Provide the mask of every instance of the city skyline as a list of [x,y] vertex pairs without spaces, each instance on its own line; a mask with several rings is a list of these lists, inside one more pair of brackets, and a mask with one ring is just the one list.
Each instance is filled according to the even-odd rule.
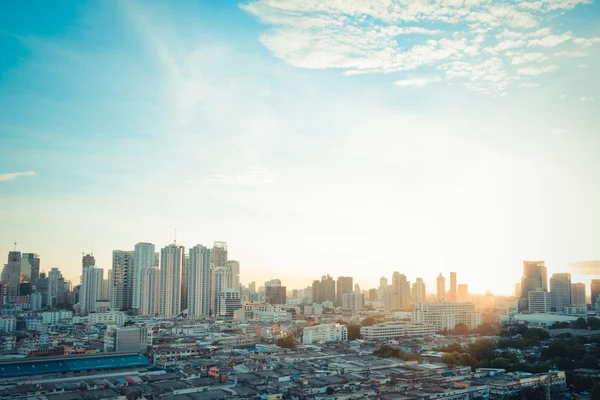
[[[600,84],[594,72],[600,57],[600,5],[579,0],[558,2],[471,2],[463,9],[436,4],[399,9],[329,1],[223,1],[187,2],[63,2],[32,7],[17,2],[0,13],[2,57],[0,71],[0,255],[14,249],[41,255],[41,271],[59,267],[65,277],[76,283],[81,273],[81,253],[94,253],[98,268],[110,269],[113,251],[146,241],[160,248],[172,242],[177,227],[177,241],[189,248],[219,239],[230,243],[231,258],[241,261],[243,283],[279,278],[291,288],[294,281],[306,286],[322,274],[353,277],[364,289],[378,287],[378,279],[398,271],[412,281],[422,276],[430,293],[439,273],[457,272],[458,282],[468,284],[469,292],[510,294],[522,276],[522,260],[545,260],[549,273],[572,273],[572,282],[590,283],[592,277],[571,263],[600,260],[597,228],[600,221],[600,170],[597,108]],[[290,16],[276,5],[285,3]]]

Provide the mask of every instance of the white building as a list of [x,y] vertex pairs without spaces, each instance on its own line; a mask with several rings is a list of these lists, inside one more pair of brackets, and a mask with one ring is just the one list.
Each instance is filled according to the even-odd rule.
[[233,289],[238,290],[240,290],[240,265],[239,261],[231,260],[227,260],[224,266],[232,271],[232,285]]
[[197,318],[203,316],[208,316],[210,313],[210,278],[211,274],[210,267],[210,249],[202,245],[197,245],[189,249],[188,282],[188,300],[187,309],[189,318]]
[[16,329],[16,318],[14,317],[0,317],[0,332],[5,333],[10,333],[15,331]]
[[144,269],[155,266],[154,262],[155,260],[155,245],[151,243],[142,242],[135,244],[134,251],[133,276],[132,304],[132,308],[137,309],[141,309],[142,301],[143,296],[147,293],[142,290],[142,275]]
[[240,292],[230,288],[228,288],[221,291],[218,296],[218,301],[215,315],[228,318],[233,318],[234,311],[242,308]]
[[118,352],[138,353],[140,352],[145,353],[147,345],[147,327],[126,327],[124,328],[119,328],[107,330],[104,337],[104,351],[109,352],[113,351]]
[[219,313],[218,309],[219,295],[222,291],[229,289],[233,289],[233,274],[231,269],[224,267],[217,267],[214,271],[214,276],[212,288],[213,300],[214,302],[212,306],[213,312],[217,316]]
[[482,319],[481,314],[476,312],[473,303],[452,303],[440,302],[438,303],[418,303],[412,315],[411,321],[433,326],[439,331],[454,329],[457,324],[462,323],[466,325],[470,330],[482,324]]
[[556,323],[565,322],[573,322],[579,317],[575,316],[569,316],[550,313],[543,314],[539,313],[537,314],[524,314],[504,315],[500,316],[501,322],[510,322],[519,323],[527,323],[528,326],[533,327],[548,327]]
[[361,327],[360,331],[363,339],[370,340],[383,340],[401,337],[410,337],[430,335],[434,334],[437,329],[433,326],[420,323],[416,323],[405,321],[395,322],[385,323]]
[[342,293],[342,309],[356,311],[364,309],[364,295],[361,293]]
[[42,319],[42,323],[47,324],[56,324],[65,319],[70,319],[73,317],[73,313],[71,311],[61,310],[56,311],[43,312],[40,315]]
[[160,286],[159,309],[159,314],[168,318],[175,317],[181,312],[181,277],[185,251],[183,246],[178,246],[174,243],[161,249],[160,266]]
[[96,301],[100,298],[103,280],[103,269],[92,267],[87,268],[83,269],[82,282],[81,287],[79,305],[80,303],[80,310],[84,313],[95,312]]
[[89,324],[95,324],[99,323],[104,324],[114,324],[121,327],[124,326],[127,319],[127,315],[123,312],[118,310],[111,310],[104,313],[94,313],[90,314],[87,318]]
[[551,312],[552,298],[551,293],[546,291],[540,290],[533,290],[528,292],[528,305],[530,314],[537,313],[547,313]]
[[302,340],[302,344],[308,345],[319,342],[344,341],[348,341],[348,330],[345,325],[335,324],[324,324],[320,325],[316,325],[304,328]]
[[160,269],[157,267],[146,267],[142,272],[141,277],[142,295],[139,314],[145,316],[153,316],[159,314],[159,304],[160,282]]

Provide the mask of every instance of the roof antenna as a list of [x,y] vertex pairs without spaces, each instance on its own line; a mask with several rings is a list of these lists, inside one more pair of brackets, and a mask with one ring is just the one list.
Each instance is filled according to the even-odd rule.
[[16,253],[17,247],[17,242],[14,242],[14,250]]
[[176,244],[177,233],[177,229],[175,227],[174,234],[174,244]]

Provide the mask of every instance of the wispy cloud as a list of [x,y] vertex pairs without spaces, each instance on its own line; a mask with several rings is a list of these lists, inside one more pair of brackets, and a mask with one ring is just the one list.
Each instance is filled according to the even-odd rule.
[[10,173],[0,174],[0,181],[7,181],[26,176],[33,176],[37,174],[33,171],[24,171],[20,172],[14,172]]
[[410,78],[396,81],[395,84],[401,87],[408,87],[412,86],[421,87],[428,85],[428,84],[441,81],[441,77],[437,76],[426,77],[414,78]]
[[[435,67],[446,72],[449,78],[463,80],[468,89],[489,94],[502,94],[519,73],[510,66],[542,61],[553,56],[548,49],[562,46],[560,56],[567,54],[568,46],[588,46],[600,42],[600,38],[580,38],[570,31],[555,32],[556,27],[548,26],[554,18],[581,4],[589,4],[589,0],[490,1],[484,0],[454,1],[415,1],[363,2],[328,0],[251,0],[240,7],[271,27],[259,39],[274,55],[297,67],[317,69],[337,68],[347,75],[415,70],[424,67]],[[406,86],[426,86],[425,81],[406,80]],[[495,70],[491,76],[480,73],[491,67]],[[522,49],[535,49],[535,52],[521,53]],[[542,71],[551,73],[556,69]],[[444,29],[431,29],[439,26]]]
[[539,83],[522,83],[517,86],[519,87],[531,89],[529,88],[536,88],[541,86],[541,84]]
[[256,166],[254,167],[250,167],[240,173],[232,175],[222,174],[213,174],[206,179],[207,182],[217,184],[223,184],[248,186],[269,184],[277,182],[276,176],[269,170],[263,167]]

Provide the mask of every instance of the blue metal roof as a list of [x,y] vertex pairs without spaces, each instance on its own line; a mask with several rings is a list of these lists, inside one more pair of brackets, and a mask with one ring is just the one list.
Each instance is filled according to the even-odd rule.
[[18,362],[0,363],[0,378],[52,374],[57,374],[71,372],[98,370],[105,370],[134,367],[144,367],[150,365],[149,361],[143,356],[134,354],[119,355],[100,357],[75,357],[66,359],[52,360],[37,359],[25,362],[22,359]]

